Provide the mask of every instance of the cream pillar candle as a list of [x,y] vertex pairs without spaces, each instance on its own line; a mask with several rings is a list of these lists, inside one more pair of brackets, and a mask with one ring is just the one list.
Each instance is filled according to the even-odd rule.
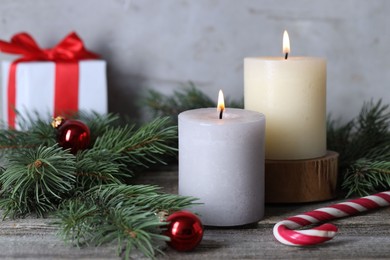
[[289,57],[283,57],[250,57],[244,59],[244,94],[245,108],[263,113],[267,116],[266,137],[266,159],[290,160],[299,159],[306,159],[320,157],[326,155],[326,61],[320,58],[310,57]]
[[262,218],[264,213],[264,140],[265,118],[261,113],[239,109],[227,109],[219,120],[220,113],[214,108],[206,108],[186,111],[179,115],[179,195],[198,197],[202,205],[197,206],[192,209],[199,214],[203,224],[214,226],[237,226],[256,222]]

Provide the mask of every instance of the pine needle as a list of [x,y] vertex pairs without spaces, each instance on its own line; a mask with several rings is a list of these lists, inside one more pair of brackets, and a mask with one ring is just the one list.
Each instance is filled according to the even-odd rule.
[[72,116],[83,120],[91,129],[92,148],[81,151],[74,155],[58,146],[56,140],[56,130],[51,127],[48,121],[31,116],[24,120],[23,131],[0,129],[0,150],[4,157],[4,165],[0,165],[0,207],[3,211],[3,217],[22,217],[32,214],[42,217],[53,213],[58,217],[59,235],[67,242],[81,247],[85,245],[97,246],[109,243],[117,243],[118,254],[128,260],[134,250],[140,250],[146,257],[153,258],[160,252],[159,243],[169,240],[162,233],[166,214],[194,205],[194,198],[162,193],[159,187],[148,185],[132,185],[128,183],[132,174],[143,168],[159,163],[163,163],[166,157],[177,153],[177,127],[172,125],[168,118],[159,118],[138,128],[134,125],[123,124],[116,115],[78,114]]
[[34,212],[39,216],[44,216],[46,213],[56,209],[58,204],[58,200],[63,199],[73,187],[75,179],[74,173],[75,169],[75,159],[73,155],[55,145],[50,147],[40,146],[35,150],[31,149],[22,150],[17,153],[13,153],[8,156],[5,168],[0,177],[0,181],[2,185],[2,190],[0,200],[0,207],[5,210],[4,217],[8,215],[15,217],[22,216],[29,213]]
[[60,222],[61,227],[59,235],[66,241],[73,241],[77,246],[81,246],[85,244],[98,246],[103,244],[115,242],[118,248],[118,253],[124,253],[127,260],[130,256],[130,252],[134,249],[140,250],[146,257],[153,258],[159,250],[157,241],[167,241],[169,238],[161,234],[162,227],[167,223],[161,220],[158,213],[161,211],[166,211],[179,210],[191,206],[195,200],[194,198],[184,197],[178,195],[166,194],[160,193],[158,186],[142,185],[109,184],[96,186],[84,194],[82,198],[73,199],[66,202],[62,205],[61,210],[57,212]]
[[109,129],[95,141],[94,149],[106,149],[114,153],[126,155],[127,159],[123,162],[133,168],[137,169],[142,168],[146,168],[150,165],[158,163],[165,163],[162,159],[168,155],[176,152],[176,149],[171,145],[177,141],[177,126],[169,126],[169,119],[167,118],[155,120],[148,124],[147,124],[136,130],[132,127],[127,126],[123,127]]
[[[172,95],[165,95],[155,90],[150,90],[145,98],[144,103],[151,113],[153,117],[170,117],[171,121],[175,123],[177,122],[177,115],[181,112],[192,109],[200,108],[215,107],[217,106],[217,92],[215,95],[215,99],[210,98],[210,97],[198,89],[193,82],[189,82],[189,83],[178,90],[174,91]],[[227,107],[236,108],[243,108],[243,100],[237,101],[230,101],[227,96],[225,103]]]
[[364,104],[358,116],[353,120],[341,126],[336,124],[335,121],[328,119],[328,149],[334,150],[340,153],[339,161],[342,183],[341,187],[346,191],[348,197],[354,195],[364,196],[376,192],[390,189],[390,112],[389,105],[384,105],[381,100],[375,103],[372,101]]

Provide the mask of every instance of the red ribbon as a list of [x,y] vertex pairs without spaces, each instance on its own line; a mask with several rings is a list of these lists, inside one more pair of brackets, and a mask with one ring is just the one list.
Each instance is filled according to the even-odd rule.
[[49,49],[44,49],[40,48],[33,38],[28,33],[20,33],[13,36],[10,42],[0,41],[0,51],[6,53],[23,55],[22,57],[14,61],[10,66],[8,84],[8,123],[11,128],[15,128],[15,120],[16,116],[15,112],[16,96],[16,67],[19,62],[38,61],[54,61],[56,64],[55,95],[54,100],[55,116],[63,113],[67,111],[78,111],[78,92],[79,72],[78,61],[88,59],[96,59],[100,57],[96,54],[89,51],[85,48],[82,41],[75,32],[72,32],[53,48]]

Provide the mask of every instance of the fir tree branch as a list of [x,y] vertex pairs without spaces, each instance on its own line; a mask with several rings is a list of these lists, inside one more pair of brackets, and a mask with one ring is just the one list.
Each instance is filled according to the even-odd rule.
[[67,241],[71,241],[80,247],[84,244],[97,245],[114,242],[118,244],[118,253],[124,252],[126,260],[130,257],[130,252],[134,249],[138,249],[146,256],[152,258],[155,256],[156,252],[160,252],[157,245],[157,241],[168,241],[168,237],[161,235],[162,227],[166,224],[160,220],[159,215],[160,210],[178,210],[191,206],[195,200],[194,198],[182,197],[178,195],[166,194],[160,194],[158,186],[142,185],[108,184],[94,187],[81,198],[73,199],[63,204],[58,214],[60,220],[59,224],[61,227],[60,236]]
[[[198,89],[193,82],[189,82],[187,87],[185,86],[179,90],[174,91],[172,95],[165,95],[159,92],[154,90],[150,90],[145,98],[144,103],[147,106],[151,112],[153,117],[167,116],[171,118],[172,122],[177,122],[177,115],[181,112],[192,109],[200,108],[215,107],[217,106],[217,92],[215,96],[215,100],[210,98],[210,97]],[[225,103],[226,107],[237,108],[243,108],[243,100],[237,101],[230,101],[229,98],[226,98]]]
[[68,151],[56,146],[56,131],[50,126],[50,122],[38,119],[27,124],[23,131],[0,130],[0,147],[6,156],[4,168],[0,165],[0,184],[2,189],[0,195],[0,207],[3,211],[3,217],[19,217],[34,213],[41,217],[56,211],[60,219],[58,224],[63,238],[80,246],[84,244],[100,245],[114,240],[118,245],[118,250],[128,259],[131,250],[135,248],[143,252],[145,256],[152,257],[159,251],[157,241],[167,241],[167,237],[161,235],[162,227],[161,215],[193,205],[195,199],[181,196],[161,193],[158,187],[145,185],[124,185],[130,174],[140,167],[147,167],[158,162],[162,164],[165,156],[176,153],[177,127],[171,125],[168,118],[157,119],[139,128],[120,123],[117,116],[111,115],[103,116],[78,114],[74,116],[86,122],[94,135],[92,148],[78,152],[75,157]]
[[0,202],[0,207],[5,210],[3,214],[5,218],[8,214],[12,217],[16,217],[25,215],[29,213],[36,213],[39,217],[57,208],[58,201],[66,197],[74,185],[75,157],[69,153],[56,146],[49,147],[41,146],[36,150],[32,149],[23,150],[18,153],[13,153],[7,158],[6,169],[1,173],[0,180],[2,187]]
[[28,139],[28,135],[27,133],[14,130],[1,130],[0,133],[0,153],[4,153],[8,151],[9,150],[14,150],[28,148],[37,147],[36,143],[30,140],[26,142],[26,139]]
[[106,149],[112,152],[126,155],[127,159],[122,163],[129,165],[130,168],[144,167],[148,167],[148,165],[157,163],[163,163],[162,158],[169,154],[173,154],[176,150],[172,145],[177,139],[177,126],[169,126],[169,118],[164,118],[162,119],[157,119],[147,124],[136,130],[132,127],[127,126],[118,128],[112,128],[108,130],[100,137],[96,141],[94,147],[96,149]]
[[341,126],[337,126],[335,121],[328,120],[328,148],[340,152],[339,162],[342,183],[342,187],[347,193],[347,197],[356,194],[360,196],[383,190],[390,189],[389,176],[387,166],[390,161],[390,112],[389,105],[384,105],[381,100],[375,103],[372,101],[364,104],[358,116],[353,120]]
[[[17,115],[20,120],[21,131],[16,130],[2,129],[0,132],[0,151],[5,152],[4,150],[8,150],[12,149],[14,150],[28,148],[35,148],[41,145],[50,146],[54,145],[56,142],[56,130],[50,125],[51,121],[49,116],[44,118],[39,116],[36,112],[25,116]],[[95,112],[90,112],[88,113],[80,111],[79,113],[72,115],[66,118],[73,119],[77,119],[81,120],[87,124],[91,133],[91,142],[93,143],[97,137],[101,135],[106,131],[108,127],[119,124],[119,116],[112,114],[101,115]]]
[[9,150],[9,149],[17,151],[17,149],[32,148],[36,148],[41,145],[50,146],[54,145],[56,142],[55,135],[55,131],[50,124],[50,120],[44,119],[41,117],[39,117],[37,113],[31,113],[24,117],[18,114],[19,125],[21,129],[20,131],[5,128],[0,131],[0,150],[4,153],[4,149]]
[[120,119],[119,115],[113,114],[108,114],[102,115],[95,112],[87,113],[82,111],[75,115],[75,118],[80,120],[84,122],[89,127],[91,135],[91,142],[94,143],[97,138],[97,137],[102,135],[106,132],[108,128],[115,126],[119,126],[120,122],[119,124]]
[[175,195],[171,194],[164,194],[160,192],[160,188],[156,186],[146,185],[128,185],[106,184],[108,185],[97,186],[92,189],[86,194],[94,198],[95,201],[98,201],[110,208],[116,207],[119,203],[123,206],[130,206],[134,205],[145,208],[156,213],[162,211],[166,212],[170,211],[174,211],[194,205],[195,198]]
[[107,150],[98,149],[92,148],[94,149],[85,150],[77,153],[76,158],[76,190],[87,190],[97,185],[105,184],[110,183],[119,183],[123,182],[125,177],[127,177],[126,172],[127,166],[120,162],[126,160],[126,156],[116,153],[112,153]]
[[347,196],[348,197],[354,194],[361,196],[366,196],[375,192],[379,190],[389,189],[390,185],[390,161],[374,161],[365,159],[361,159],[357,161],[347,170],[342,186],[344,188],[348,191]]
[[188,88],[174,92],[172,96],[168,96],[164,95],[159,92],[154,90],[150,90],[145,100],[146,105],[152,110],[154,116],[176,116],[182,111],[190,109],[215,106],[215,102],[202,92],[198,90],[191,81]]

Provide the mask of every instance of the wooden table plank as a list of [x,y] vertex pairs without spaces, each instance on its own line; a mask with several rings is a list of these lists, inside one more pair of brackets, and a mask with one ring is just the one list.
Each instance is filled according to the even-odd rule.
[[[267,205],[265,209],[266,217],[256,225],[249,227],[237,229],[229,228],[207,228],[202,242],[193,252],[185,253],[179,253],[163,245],[165,256],[158,256],[163,259],[275,259],[298,258],[359,259],[386,258],[390,258],[390,207],[352,217],[331,221],[339,227],[339,234],[332,240],[324,244],[307,248],[301,248],[285,246],[279,243],[273,238],[272,229],[275,223],[285,218],[331,204],[336,201],[327,202],[292,205]],[[0,259],[14,258],[35,259],[119,259],[116,255],[116,246],[112,245],[100,247],[90,247],[79,249],[69,245],[65,245],[56,235],[56,228],[50,225],[51,219],[43,219],[25,218],[27,219],[7,220],[0,223]],[[161,185],[166,192],[177,193],[177,173],[176,168],[167,168],[167,171],[145,173],[140,177],[136,179],[137,183]],[[136,253],[133,258],[143,258],[140,254]]]
[[[340,219],[332,221],[340,229],[338,235],[332,240],[324,244],[306,248],[292,247],[283,245],[276,241],[273,236],[272,231],[273,226],[279,221],[291,216],[339,202],[344,200],[343,199],[336,201],[329,201],[318,203],[314,203],[279,205],[266,205],[265,210],[265,217],[255,227],[243,229],[206,229],[203,241],[195,251],[185,254],[176,252],[168,248],[166,258],[173,259],[272,259],[299,258],[327,258],[331,259],[338,258],[347,258],[351,259],[364,258],[386,258],[390,257],[390,207],[370,212],[347,218]],[[161,184],[165,187],[167,192],[177,193],[177,173],[174,168],[172,171],[157,173],[153,172],[145,173],[142,179],[148,183],[153,184]]]

